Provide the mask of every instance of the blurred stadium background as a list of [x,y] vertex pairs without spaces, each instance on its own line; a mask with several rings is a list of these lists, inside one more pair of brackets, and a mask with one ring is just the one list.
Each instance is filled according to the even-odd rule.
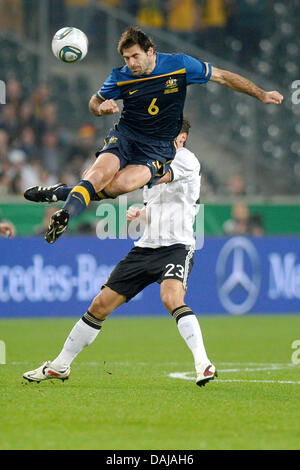
[[[0,0],[0,80],[6,84],[6,104],[0,104],[0,221],[10,220],[16,228],[15,239],[0,236],[0,383],[1,392],[0,449],[115,449],[193,449],[299,449],[299,383],[300,217],[300,105],[296,87],[300,78],[300,1],[294,0]],[[130,239],[98,239],[95,234],[104,204],[93,205],[72,223],[69,231],[53,246],[46,243],[43,237],[53,206],[30,203],[23,199],[23,190],[32,185],[47,185],[61,181],[71,185],[80,180],[82,172],[92,161],[114,119],[93,117],[88,110],[88,101],[114,67],[123,64],[115,48],[122,32],[129,24],[138,24],[152,36],[159,50],[165,52],[184,52],[250,78],[262,88],[280,91],[286,98],[281,106],[266,106],[254,99],[213,84],[189,87],[185,112],[193,124],[188,146],[199,158],[203,171],[201,201],[204,205],[205,247],[196,251],[194,267],[190,275],[186,302],[199,317],[209,357],[218,367],[219,378],[202,390],[183,378],[194,380],[192,357],[160,300],[158,284],[151,286],[122,307],[106,321],[100,338],[75,359],[70,382],[64,383],[23,384],[22,373],[56,357],[74,323],[85,311],[114,266],[133,247]],[[50,48],[53,33],[63,26],[77,26],[88,35],[90,44],[88,56],[81,63],[69,65],[55,59]],[[121,204],[116,212],[116,222],[119,227],[127,207]],[[141,192],[133,192],[127,203],[141,201]],[[129,315],[152,316],[140,319]]]
[[[33,185],[48,185],[60,181],[71,185],[78,181],[82,172],[93,161],[95,149],[102,146],[103,138],[115,119],[108,117],[97,119],[89,113],[88,102],[92,94],[98,90],[113,66],[122,65],[122,58],[117,54],[116,45],[123,30],[130,24],[139,24],[154,40],[158,50],[165,52],[184,52],[210,62],[214,65],[244,75],[266,90],[278,90],[286,97],[282,106],[265,105],[251,98],[212,83],[201,87],[194,85],[189,88],[185,112],[192,122],[189,146],[199,158],[203,171],[201,201],[205,206],[205,232],[206,236],[238,235],[255,237],[254,245],[271,236],[290,237],[280,239],[282,271],[292,242],[295,258],[293,269],[297,270],[298,238],[300,231],[300,104],[292,101],[293,84],[300,76],[300,42],[299,38],[300,6],[297,0],[287,2],[266,0],[74,0],[0,0],[0,24],[1,46],[0,53],[1,79],[6,83],[6,104],[0,104],[0,215],[2,220],[9,220],[16,226],[17,238],[43,234],[52,209],[47,206],[26,203],[22,196],[24,189]],[[69,65],[58,61],[51,53],[51,37],[61,26],[75,26],[85,31],[89,39],[89,53],[82,63]],[[97,222],[96,209],[94,205],[72,224],[69,234],[94,235]],[[141,201],[141,194],[137,192],[130,195],[129,202]],[[2,266],[13,263],[12,258],[6,261],[2,250]],[[300,293],[295,286],[293,300],[299,302]],[[120,241],[110,241],[114,247],[120,246]],[[21,245],[26,253],[26,243],[23,239]]]

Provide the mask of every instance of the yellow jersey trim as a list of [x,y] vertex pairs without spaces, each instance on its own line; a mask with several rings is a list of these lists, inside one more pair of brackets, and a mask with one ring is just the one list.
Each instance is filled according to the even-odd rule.
[[206,68],[206,72],[205,77],[207,77],[209,73],[209,66],[207,62],[205,62]]
[[107,100],[99,93],[99,90],[96,94],[96,97],[102,99],[103,101]]
[[186,69],[184,68],[170,73],[159,75],[152,77],[144,78],[133,80],[118,82],[117,81],[117,86],[121,86],[133,83],[135,83],[150,80],[167,76],[186,73]]
[[87,207],[90,201],[90,195],[87,189],[82,186],[75,186],[71,191],[71,193],[75,192],[80,193],[83,197],[86,205]]

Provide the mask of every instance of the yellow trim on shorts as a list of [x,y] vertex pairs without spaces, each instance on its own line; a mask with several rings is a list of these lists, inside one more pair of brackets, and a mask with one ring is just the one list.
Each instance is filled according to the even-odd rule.
[[100,190],[97,194],[101,199],[107,199],[107,195],[106,197]]

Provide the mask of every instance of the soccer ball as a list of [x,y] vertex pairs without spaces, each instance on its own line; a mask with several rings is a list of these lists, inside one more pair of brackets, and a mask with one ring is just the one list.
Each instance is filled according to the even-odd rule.
[[57,31],[54,36],[52,40],[52,50],[54,55],[59,59],[64,62],[68,63],[72,63],[80,61],[86,56],[88,49],[88,39],[84,32],[76,28],[72,27],[64,27]]

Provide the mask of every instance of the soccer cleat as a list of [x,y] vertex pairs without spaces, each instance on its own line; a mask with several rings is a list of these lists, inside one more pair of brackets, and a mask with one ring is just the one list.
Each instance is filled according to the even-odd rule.
[[67,227],[69,220],[69,214],[67,210],[61,209],[55,213],[51,216],[49,226],[47,231],[45,235],[45,240],[49,243],[53,243],[64,233],[67,228]]
[[196,381],[196,385],[200,386],[205,386],[208,382],[212,380],[216,377],[218,376],[215,366],[211,364],[203,364],[205,365],[200,365],[196,367],[197,376]]
[[55,379],[59,379],[63,381],[68,380],[70,373],[70,367],[69,367],[63,371],[59,371],[52,367],[51,366],[51,362],[47,360],[43,365],[36,369],[31,371],[25,372],[23,375],[24,378],[30,382],[36,382],[38,383],[44,380]]
[[56,196],[55,192],[58,188],[66,186],[65,184],[60,183],[55,185],[46,187],[38,186],[31,187],[27,189],[24,193],[24,197],[28,200],[34,202],[47,202],[49,203],[58,201],[57,194]]

